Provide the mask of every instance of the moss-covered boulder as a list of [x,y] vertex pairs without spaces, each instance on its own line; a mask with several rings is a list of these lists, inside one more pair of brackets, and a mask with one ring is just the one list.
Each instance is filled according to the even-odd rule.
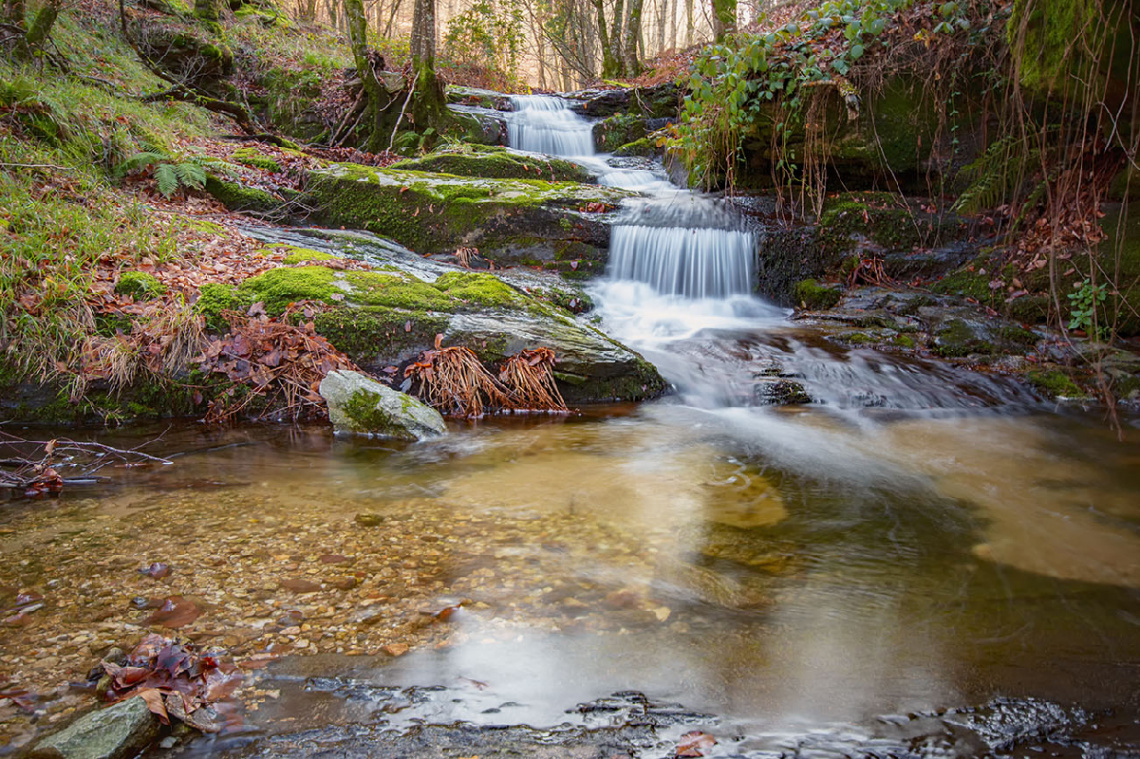
[[354,164],[337,164],[309,172],[305,200],[326,225],[363,229],[391,239],[421,254],[449,254],[461,247],[473,247],[497,265],[546,265],[584,275],[603,271],[609,240],[608,215],[602,211],[613,209],[631,193],[622,190],[570,182],[552,182],[535,179],[493,179],[464,177],[415,171],[371,168]]
[[838,304],[842,295],[838,288],[821,284],[816,279],[805,279],[796,284],[794,292],[795,300],[799,308],[816,311],[831,308]]
[[304,141],[315,142],[328,133],[331,127],[325,122],[326,111],[324,107],[322,91],[323,83],[328,80],[330,73],[319,69],[276,67],[267,70],[261,77],[261,83],[266,95],[256,103],[270,123],[286,134]]
[[557,306],[535,299],[488,273],[452,271],[430,282],[394,268],[376,271],[337,271],[320,265],[276,268],[246,281],[236,288],[217,285],[203,287],[196,307],[214,331],[225,330],[225,310],[243,311],[259,301],[271,315],[281,314],[291,302],[318,301],[329,306],[314,316],[316,330],[363,368],[374,373],[403,366],[434,346],[436,335],[442,334],[446,344],[469,347],[490,367],[522,349],[551,347],[559,361],[556,374],[563,396],[572,404],[641,400],[659,395],[666,387],[656,369],[635,353]]
[[622,145],[613,151],[613,154],[618,157],[652,157],[663,152],[653,139],[648,137],[643,137]]
[[358,372],[341,370],[329,373],[320,383],[319,391],[328,406],[330,420],[338,433],[352,433],[414,442],[441,436],[447,432],[446,424],[439,412],[415,398],[388,387]]
[[623,146],[646,138],[650,130],[645,119],[631,114],[617,114],[595,124],[593,131],[595,144],[599,152],[613,153]]
[[267,215],[284,215],[286,201],[265,190],[248,186],[214,176],[208,176],[205,186],[205,191],[232,211]]
[[500,111],[512,111],[510,96],[503,93],[478,88],[454,85],[449,85],[446,92],[448,103],[467,106],[471,106]]
[[440,148],[425,156],[401,161],[387,168],[394,170],[408,170],[448,174],[457,176],[505,179],[540,179],[552,182],[589,182],[592,176],[584,167],[568,161],[536,154],[522,153],[501,147],[489,146],[459,145]]

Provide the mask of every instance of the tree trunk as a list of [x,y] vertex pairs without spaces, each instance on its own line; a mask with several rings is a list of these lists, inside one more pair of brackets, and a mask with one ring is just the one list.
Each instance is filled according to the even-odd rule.
[[27,53],[42,45],[48,38],[60,10],[61,0],[49,0],[37,13],[25,36],[22,46]]
[[344,0],[344,17],[357,74],[361,79],[364,92],[365,103],[361,123],[369,125],[369,135],[364,142],[365,148],[371,152],[379,152],[387,147],[392,118],[391,112],[394,99],[382,82],[378,79],[370,57],[367,42],[367,22],[362,0]]
[[737,0],[712,0],[713,14],[712,20],[715,39],[719,44],[727,34],[735,33],[736,27]]
[[413,97],[412,113],[416,131],[422,133],[429,128],[434,128],[437,134],[443,130],[449,120],[443,84],[437,79],[434,67],[436,48],[436,0],[415,0],[413,12],[413,25],[411,39],[411,51],[415,93]]
[[5,11],[5,16],[7,23],[20,29],[26,28],[25,9],[25,4],[24,0],[7,0]]
[[622,54],[622,60],[625,76],[634,77],[640,73],[640,62],[638,56],[638,47],[641,40],[641,19],[644,0],[629,0],[628,9],[629,13],[624,32],[624,44]]
[[686,24],[685,47],[689,47],[693,44],[695,35],[694,16],[694,0],[685,0]]

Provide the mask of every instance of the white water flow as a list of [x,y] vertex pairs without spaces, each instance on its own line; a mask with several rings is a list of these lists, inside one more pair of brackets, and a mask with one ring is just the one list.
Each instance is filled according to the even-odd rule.
[[612,228],[609,270],[609,280],[647,283],[655,294],[689,299],[720,298],[751,293],[755,236],[739,228],[739,222],[721,203],[674,186],[659,170],[613,167],[594,150],[593,124],[572,110],[568,100],[548,96],[513,96],[515,110],[508,119],[508,135],[512,148],[569,158],[598,173],[599,184],[637,191],[644,196],[630,205],[627,216]]

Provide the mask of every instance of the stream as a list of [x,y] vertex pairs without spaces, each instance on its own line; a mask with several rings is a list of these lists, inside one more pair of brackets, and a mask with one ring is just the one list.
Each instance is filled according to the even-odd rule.
[[[246,427],[221,431],[192,425],[102,433],[99,439],[125,447],[160,437],[148,452],[183,452],[172,466],[112,474],[109,483],[46,503],[12,502],[0,510],[0,588],[37,587],[55,606],[38,626],[0,631],[0,661],[11,671],[34,671],[45,656],[84,655],[96,638],[125,641],[146,631],[126,612],[130,597],[154,592],[134,570],[153,561],[171,561],[169,589],[198,597],[207,613],[186,629],[203,641],[237,649],[272,629],[279,659],[252,673],[242,729],[179,744],[179,756],[672,756],[682,736],[699,730],[715,739],[705,756],[1140,756],[1140,418],[1124,418],[1125,442],[1118,442],[1099,411],[1045,404],[1014,381],[921,359],[831,343],[816,329],[752,295],[754,236],[722,201],[672,186],[662,169],[618,164],[593,152],[592,125],[556,97],[519,96],[507,121],[512,146],[578,160],[609,185],[641,191],[614,226],[609,273],[590,287],[602,328],[656,364],[675,390],[657,402],[592,409],[580,415],[491,418],[453,425],[449,437],[413,445],[334,437],[327,428]],[[428,277],[438,266],[367,235],[276,230],[259,234],[360,256],[404,256]],[[813,404],[769,406],[757,394],[775,374],[802,383]],[[324,581],[318,592],[281,589],[285,576]],[[416,643],[408,654],[379,648],[403,638]]]

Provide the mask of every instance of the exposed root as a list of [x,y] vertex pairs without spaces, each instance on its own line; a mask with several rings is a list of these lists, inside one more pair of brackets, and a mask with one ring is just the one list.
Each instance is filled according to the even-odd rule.
[[549,348],[542,347],[532,350],[524,350],[506,360],[499,374],[499,380],[506,388],[509,400],[515,410],[567,412],[566,404],[557,388],[553,374],[553,368],[556,362],[555,353]]
[[435,350],[423,352],[418,361],[405,368],[404,376],[419,384],[420,388],[419,396],[443,414],[454,417],[475,418],[481,417],[489,408],[491,412],[510,407],[510,400],[507,394],[470,349],[459,346],[441,348],[441,336],[437,336]]
[[885,272],[883,260],[877,257],[864,258],[860,257],[858,262],[847,277],[847,287],[853,287],[859,284],[867,284],[886,287],[891,287],[895,283]]

